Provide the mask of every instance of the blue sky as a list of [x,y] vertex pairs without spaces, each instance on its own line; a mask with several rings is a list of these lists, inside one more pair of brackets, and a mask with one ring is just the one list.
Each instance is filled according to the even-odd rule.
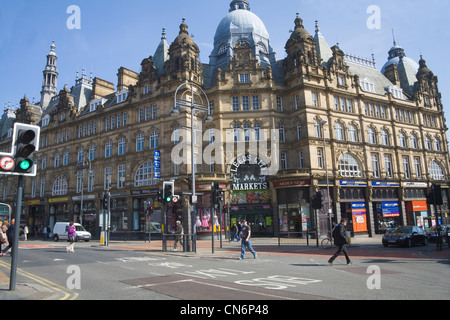
[[[15,106],[26,93],[28,99],[39,101],[42,82],[42,75],[52,40],[55,41],[58,58],[57,66],[59,71],[58,91],[66,84],[70,87],[74,85],[76,72],[85,68],[87,73],[117,84],[117,70],[122,66],[139,72],[141,60],[153,55],[160,41],[162,28],[165,27],[169,44],[176,38],[182,18],[186,19],[189,29],[201,51],[201,62],[208,63],[217,26],[228,11],[231,0],[193,0],[189,2],[178,0],[160,1],[138,0],[123,1],[109,0],[18,0],[12,1],[0,0],[0,108],[10,101]],[[294,19],[298,11],[304,22],[305,27],[313,36],[315,20],[319,20],[320,29],[330,45],[338,43],[344,52],[369,59],[373,53],[379,70],[387,60],[388,52],[392,45],[392,28],[399,45],[405,48],[407,56],[418,62],[423,54],[429,67],[439,78],[439,84],[447,117],[450,113],[450,73],[448,53],[450,49],[450,29],[447,21],[450,10],[450,1],[438,0],[388,0],[280,0],[276,1],[262,0],[249,0],[252,10],[265,24],[271,38],[271,44],[279,60],[285,57],[284,47],[290,35],[289,30],[294,28]],[[77,5],[80,9],[81,30],[68,30],[67,21],[72,15],[66,12],[70,5]],[[367,28],[367,21],[373,14],[366,11],[372,4],[380,8],[380,28],[373,29]]]

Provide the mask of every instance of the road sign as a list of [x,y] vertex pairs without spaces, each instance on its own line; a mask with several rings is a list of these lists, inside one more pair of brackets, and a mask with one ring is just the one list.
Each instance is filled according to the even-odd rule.
[[15,168],[15,162],[13,158],[8,156],[7,156],[0,158],[0,166],[2,170],[9,171]]

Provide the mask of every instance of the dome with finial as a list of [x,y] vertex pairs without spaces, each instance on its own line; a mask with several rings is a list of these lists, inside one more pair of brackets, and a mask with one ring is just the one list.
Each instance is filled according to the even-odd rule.
[[419,68],[419,66],[416,61],[406,56],[404,48],[398,45],[394,38],[394,46],[389,50],[388,55],[388,60],[383,67],[381,71],[384,74],[386,69],[389,65],[394,64],[398,67],[401,61],[403,63],[408,72],[412,72],[415,76]]
[[191,44],[195,44],[191,36],[189,35],[188,30],[188,26],[186,23],[185,19],[183,18],[180,26],[180,30],[179,34],[172,45]]
[[292,40],[296,42],[305,40],[311,37],[311,36],[308,31],[304,28],[303,24],[303,20],[300,17],[298,12],[296,18],[294,22],[295,24],[295,28],[291,35],[290,40]]
[[248,1],[236,0],[230,3],[230,12],[221,21],[216,31],[214,39],[215,43],[225,40],[236,34],[242,34],[243,36],[247,36],[253,34],[267,40],[269,39],[269,34],[264,24],[258,16],[251,12]]
[[251,11],[249,1],[247,0],[235,0],[230,3],[229,13],[222,19],[217,28],[214,39],[214,47],[210,55],[211,75],[220,67],[225,69],[234,56],[234,49],[242,40],[249,44],[253,54],[262,67],[265,68],[271,64],[273,69],[276,63],[275,54],[270,44],[270,39],[269,34],[262,20],[255,14]]
[[433,72],[427,67],[426,62],[421,55],[421,61],[420,59],[419,64],[420,66],[416,76],[418,80],[432,76],[433,76]]

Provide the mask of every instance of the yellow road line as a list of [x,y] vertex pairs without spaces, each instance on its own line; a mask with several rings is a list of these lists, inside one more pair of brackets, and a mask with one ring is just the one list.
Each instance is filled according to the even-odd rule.
[[[74,292],[68,291],[68,289],[46,279],[30,273],[18,268],[17,273],[41,284],[44,286],[54,290],[64,295],[60,300],[76,300],[79,295],[78,293]],[[3,261],[0,261],[0,266],[11,269],[11,265],[10,264]]]

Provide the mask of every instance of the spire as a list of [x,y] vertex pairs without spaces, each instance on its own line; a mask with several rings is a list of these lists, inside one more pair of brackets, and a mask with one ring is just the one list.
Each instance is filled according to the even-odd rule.
[[164,27],[162,30],[162,34],[161,41],[156,50],[153,56],[153,61],[155,68],[156,66],[157,74],[158,76],[162,76],[165,72],[164,66],[167,60],[168,62],[169,58],[169,44],[167,43],[166,36],[166,31]]
[[48,106],[53,96],[57,95],[57,87],[58,71],[56,65],[57,60],[55,41],[52,41],[51,50],[47,56],[47,63],[45,68],[43,72],[43,82],[41,94],[41,106],[44,110]]

